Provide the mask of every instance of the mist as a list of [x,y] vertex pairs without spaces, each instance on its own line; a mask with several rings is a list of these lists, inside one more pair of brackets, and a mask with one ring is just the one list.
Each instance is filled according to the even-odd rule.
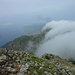
[[15,39],[16,38],[24,35],[27,34],[29,35],[37,32],[41,30],[41,29],[45,24],[47,21],[58,20],[66,20],[64,19],[71,20],[75,20],[75,11],[74,9],[75,5],[75,1],[73,0],[69,1],[71,0],[65,0],[61,1],[59,0],[55,1],[49,0],[45,1],[47,0],[39,0],[41,1],[35,0],[10,0],[12,1],[8,0],[0,0],[0,46],[4,45],[6,43]]
[[61,20],[59,21],[52,21],[47,23],[42,29],[42,31],[46,30],[47,29],[52,29],[48,31],[45,35],[45,37],[43,41],[41,42],[43,43],[40,43],[39,47],[36,52],[35,54],[36,56],[40,56],[46,53],[49,53],[60,56],[62,58],[67,59],[71,59],[71,58],[75,60],[75,21]]
[[[11,17],[11,18],[7,18],[7,21],[6,18],[3,20],[0,21],[0,46],[4,45],[5,44],[8,42],[14,40],[14,39],[25,35],[31,35],[36,33],[39,32],[42,28],[48,22],[49,19],[48,19],[48,17],[45,17],[42,19],[42,16],[38,20],[38,17],[33,17],[33,18],[28,17],[28,18],[26,17],[25,19],[23,16],[20,17],[19,15],[18,17],[15,17],[15,20],[14,17],[13,18]],[[21,19],[21,18],[23,18]],[[10,20],[9,20],[10,19]],[[40,19],[40,20],[39,20]],[[48,20],[47,20],[48,19]]]

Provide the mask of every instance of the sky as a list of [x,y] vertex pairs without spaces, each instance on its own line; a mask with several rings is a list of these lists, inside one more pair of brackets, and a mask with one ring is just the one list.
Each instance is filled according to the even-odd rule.
[[[26,34],[29,33],[30,35],[30,32],[35,32],[37,31],[43,27],[48,21],[57,20],[75,20],[75,14],[74,16],[75,12],[74,8],[75,6],[75,0],[0,0],[0,45],[2,45],[9,41],[13,40],[13,39]],[[36,31],[35,30],[36,28]]]

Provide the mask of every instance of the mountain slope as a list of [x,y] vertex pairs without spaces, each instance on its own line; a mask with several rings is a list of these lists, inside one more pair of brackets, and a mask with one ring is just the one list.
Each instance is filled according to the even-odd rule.
[[29,35],[27,35],[17,38],[12,41],[9,42],[2,46],[2,48],[6,48],[12,50],[21,50],[25,51],[23,50],[32,52],[36,50],[39,44],[44,38],[45,34],[47,33],[49,29],[47,30],[46,30],[42,32],[32,35],[27,36]]
[[75,75],[75,65],[74,65],[66,60],[60,58],[60,57],[50,54],[46,54],[44,55],[40,58],[33,56],[23,51],[8,50],[4,49],[0,49],[0,69],[1,67],[0,71],[0,75]]

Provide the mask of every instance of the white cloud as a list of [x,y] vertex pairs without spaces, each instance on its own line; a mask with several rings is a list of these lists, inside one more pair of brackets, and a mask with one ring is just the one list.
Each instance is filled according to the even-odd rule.
[[36,52],[36,55],[39,56],[40,56],[45,53],[51,53],[59,56],[63,58],[70,59],[68,58],[73,58],[75,61],[75,53],[74,55],[75,51],[75,21],[70,21],[63,20],[59,21],[53,21],[46,24],[47,25],[43,27],[42,31],[48,28],[52,28],[51,29],[50,31],[46,33],[45,38],[43,41],[43,42],[40,46]]

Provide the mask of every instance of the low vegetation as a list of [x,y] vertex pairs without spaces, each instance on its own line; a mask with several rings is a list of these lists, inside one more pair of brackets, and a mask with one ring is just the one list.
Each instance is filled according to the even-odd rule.
[[43,55],[39,58],[29,54],[23,51],[9,50],[3,48],[3,50],[1,47],[0,52],[0,75],[75,75],[75,65],[74,65],[70,62],[66,60],[60,58],[60,57],[50,54],[45,54]]

